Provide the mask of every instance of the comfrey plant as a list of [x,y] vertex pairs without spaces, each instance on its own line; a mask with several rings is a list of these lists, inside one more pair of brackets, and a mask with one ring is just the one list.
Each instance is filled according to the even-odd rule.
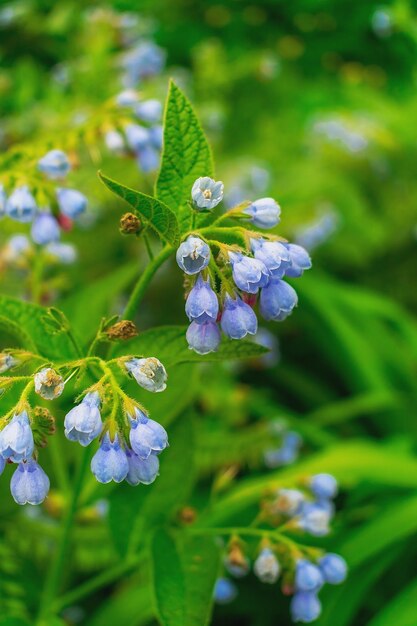
[[[302,442],[294,431],[283,431],[278,451],[275,447],[258,487],[250,488],[232,466],[214,478],[211,494],[204,485],[198,498],[191,496],[201,473],[200,455],[205,445],[196,434],[194,363],[231,359],[248,358],[251,362],[267,354],[267,348],[245,338],[256,332],[257,318],[253,308],[259,295],[259,313],[267,319],[283,320],[296,305],[296,294],[286,279],[300,276],[312,263],[304,250],[264,231],[278,225],[280,209],[270,198],[246,202],[222,214],[223,184],[215,178],[209,147],[190,103],[175,85],[170,86],[165,114],[164,147],[154,196],[146,195],[100,175],[106,186],[131,206],[121,218],[121,232],[144,241],[150,258],[133,286],[121,317],[103,318],[94,332],[94,311],[103,312],[103,304],[94,302],[94,288],[74,296],[83,318],[70,322],[60,310],[0,296],[1,322],[13,347],[0,353],[0,471],[18,505],[43,505],[38,515],[15,515],[19,540],[24,539],[19,524],[37,525],[32,537],[40,538],[40,553],[29,547],[30,556],[48,570],[41,592],[22,612],[29,623],[48,624],[95,592],[103,603],[102,589],[138,571],[141,585],[153,594],[152,615],[164,626],[180,606],[176,624],[208,623],[216,583],[216,600],[225,603],[238,591],[228,577],[218,580],[221,562],[230,576],[243,577],[252,567],[260,580],[271,585],[281,580],[285,593],[293,593],[291,613],[296,620],[309,622],[319,614],[318,591],[323,584],[341,582],[346,572],[341,558],[297,541],[302,532],[319,538],[328,532],[338,484],[329,474],[317,474],[307,479],[278,481],[269,468],[294,462]],[[160,267],[174,256],[186,276],[186,311],[191,326],[166,326],[139,332],[134,323],[150,282]],[[243,513],[260,507],[250,526],[232,526],[234,517],[240,519]],[[53,183],[64,162],[48,159],[46,166]],[[109,301],[118,289],[111,277],[101,289]],[[28,240],[13,241],[13,249],[27,255]],[[78,570],[84,582],[66,591],[64,585],[75,581]],[[91,525],[86,546],[82,544],[83,524]],[[263,435],[272,446],[277,439],[266,431]],[[241,537],[258,542],[247,548]],[[218,471],[218,465],[212,464],[211,475]],[[220,342],[220,327],[226,337]]]

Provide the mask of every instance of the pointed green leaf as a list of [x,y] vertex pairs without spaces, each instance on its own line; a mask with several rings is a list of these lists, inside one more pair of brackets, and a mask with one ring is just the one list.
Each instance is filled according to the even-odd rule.
[[219,550],[212,537],[189,537],[179,534],[170,534],[162,529],[155,533],[152,545],[154,594],[159,621],[162,626],[207,626],[210,619],[213,600],[213,590],[219,567]]
[[[177,215],[181,233],[185,232],[190,229],[191,221],[193,212],[188,203],[191,199],[191,192],[192,186],[196,179],[202,176],[213,176],[214,171],[211,152],[207,140],[196,115],[189,101],[177,86],[171,82],[166,105],[164,129],[164,147],[160,171],[156,186],[156,197],[170,207]],[[199,219],[207,219],[202,214]]]
[[172,210],[162,201],[127,187],[109,178],[101,173],[99,173],[100,178],[107,187],[114,193],[126,201],[135,211],[142,220],[146,226],[152,229],[159,238],[164,242],[176,246],[179,240],[179,231],[177,219]]

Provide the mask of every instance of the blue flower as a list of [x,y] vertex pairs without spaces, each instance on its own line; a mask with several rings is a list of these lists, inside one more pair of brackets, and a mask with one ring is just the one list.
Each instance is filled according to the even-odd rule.
[[80,191],[66,188],[59,188],[56,193],[60,211],[66,216],[72,219],[76,218],[86,210],[87,204],[87,199]]
[[226,295],[221,320],[221,327],[225,335],[233,339],[242,339],[248,334],[254,335],[257,331],[257,318],[252,308],[237,296],[236,299],[231,298],[227,293]]
[[214,592],[213,596],[214,600],[217,604],[227,604],[231,602],[235,599],[238,594],[237,588],[234,582],[227,578],[218,578],[215,584]]
[[292,599],[290,607],[291,614],[293,621],[297,622],[308,623],[315,621],[319,616],[321,612],[321,605],[320,601],[315,593],[310,591],[301,591],[296,593],[295,593]]
[[139,100],[139,95],[137,91],[133,89],[126,89],[117,95],[115,99],[116,100],[116,104],[122,107],[131,107],[137,104]]
[[159,460],[158,456],[151,454],[148,458],[144,459],[141,458],[132,451],[127,448],[126,453],[128,459],[129,469],[126,480],[130,485],[134,486],[140,483],[145,484],[152,484],[159,474]]
[[156,45],[152,42],[141,42],[139,45],[129,51],[124,57],[122,63],[126,73],[124,79],[125,86],[134,86],[138,82],[144,79],[158,74],[162,71],[165,61],[165,54],[164,50]]
[[103,426],[99,409],[100,403],[100,395],[96,392],[91,392],[86,394],[83,400],[80,404],[69,411],[65,417],[64,423],[65,435],[70,441],[77,441],[84,447],[88,445],[97,437],[101,434]]
[[321,473],[323,474],[318,474],[311,477],[309,485],[313,493],[317,498],[322,499],[333,498],[337,495],[338,487],[337,481],[331,474]]
[[272,449],[267,451],[264,456],[266,465],[271,468],[272,468],[293,463],[298,458],[299,450],[302,440],[298,433],[290,431],[284,434],[283,441],[281,447],[277,449]]
[[273,276],[277,278],[282,278],[290,265],[291,264],[289,251],[284,244],[277,241],[267,241],[261,238],[251,238],[251,248],[255,258],[263,263]]
[[212,209],[218,205],[223,198],[224,188],[223,182],[219,181],[215,181],[209,177],[200,177],[194,182],[191,193],[192,199],[196,208],[201,210]]
[[54,257],[60,262],[66,265],[71,264],[77,259],[77,252],[75,248],[72,244],[57,242],[53,242],[49,244],[48,243],[45,249],[50,255]]
[[215,352],[218,348],[221,340],[221,335],[217,323],[210,321],[208,321],[201,323],[194,320],[189,326],[186,333],[186,337],[189,348],[200,354],[207,354],[211,352]]
[[26,186],[16,188],[8,199],[6,205],[6,212],[9,217],[17,221],[24,223],[31,222],[34,217],[37,210],[37,206],[34,198]]
[[300,513],[303,507],[305,500],[305,495],[300,491],[295,489],[291,489],[281,488],[277,493],[277,499],[275,505],[277,512],[284,514],[289,517],[292,517]]
[[303,247],[296,244],[286,244],[287,249],[289,253],[290,257],[291,264],[286,270],[285,275],[291,277],[295,278],[299,277],[303,274],[304,270],[310,269],[312,265],[311,259],[308,253]]
[[38,505],[42,503],[49,492],[50,482],[48,477],[44,471],[34,459],[29,459],[20,463],[12,476],[10,485],[11,493],[16,503],[20,505],[30,504],[33,505]]
[[148,144],[138,149],[137,156],[137,161],[140,169],[145,173],[151,172],[156,170],[159,166],[160,160],[160,156],[158,151],[151,145]]
[[269,320],[282,321],[290,314],[298,302],[297,294],[291,285],[280,279],[272,277],[268,285],[262,289],[260,297],[260,311],[265,320]]
[[16,463],[29,458],[32,454],[34,449],[34,440],[27,411],[23,410],[20,414],[15,414],[11,420],[0,432],[0,453],[5,459],[9,459]]
[[332,510],[325,502],[305,502],[302,508],[298,522],[299,527],[305,531],[315,536],[326,536],[329,532],[329,525],[332,515]]
[[194,286],[188,295],[185,307],[186,314],[190,321],[195,321],[201,324],[201,323],[210,321],[215,322],[217,319],[219,308],[218,297],[211,287],[209,278],[205,281],[200,273]]
[[122,154],[125,150],[125,144],[123,135],[118,131],[113,129],[106,132],[104,136],[104,140],[107,147],[111,152],[118,154]]
[[163,127],[160,125],[155,125],[149,129],[149,136],[151,144],[158,150],[162,150],[163,140]]
[[346,578],[348,570],[346,562],[341,556],[333,553],[328,553],[319,560],[319,566],[325,581],[330,584],[341,584]]
[[138,118],[150,124],[156,123],[161,119],[162,113],[162,106],[161,102],[155,99],[150,99],[141,102],[137,104],[135,108],[135,112]]
[[1,183],[0,185],[0,219],[5,213],[6,206],[7,200],[7,196],[3,185]]
[[61,150],[54,149],[50,151],[42,158],[38,162],[39,169],[50,179],[57,179],[65,177],[70,169],[70,164],[67,155]]
[[238,288],[247,293],[256,294],[260,288],[264,287],[269,283],[270,274],[263,262],[251,257],[246,256],[241,253],[229,252],[229,256],[232,267],[233,278],[235,283]]
[[165,368],[159,360],[153,357],[137,359],[136,357],[125,362],[125,366],[127,370],[135,379],[141,387],[151,392],[156,393],[164,391],[166,387],[167,374]]
[[190,235],[187,240],[180,244],[176,254],[176,259],[179,266],[185,273],[191,275],[196,274],[208,266],[210,259],[210,249],[208,245],[199,238]]
[[130,148],[135,152],[137,152],[144,148],[148,145],[150,139],[148,129],[144,128],[144,127],[137,124],[130,124],[126,126],[125,130],[127,142]]
[[1,456],[0,457],[0,476],[3,472],[6,464],[6,460]]
[[33,222],[31,230],[31,234],[33,241],[39,245],[45,245],[49,243],[58,241],[60,237],[60,227],[55,217],[50,213],[46,212],[42,212],[37,214]]
[[280,215],[281,209],[274,199],[270,198],[262,198],[254,202],[242,212],[249,215],[253,224],[260,228],[267,229],[272,228],[278,224],[280,220]]
[[278,578],[281,570],[280,565],[275,555],[270,548],[263,548],[254,563],[254,572],[261,582],[265,583],[274,584]]
[[107,432],[103,438],[99,448],[91,460],[91,470],[98,482],[106,484],[112,481],[119,483],[125,479],[128,473],[129,469],[128,459],[125,452],[120,445],[117,433],[113,441],[110,438]]
[[44,368],[35,374],[34,381],[35,392],[45,399],[52,400],[60,396],[64,389],[64,382],[62,376],[61,376],[51,368]]
[[133,450],[141,459],[148,459],[151,454],[160,454],[168,445],[168,436],[166,430],[157,422],[147,417],[143,412],[136,408],[135,411],[135,416],[131,418],[130,442]]
[[324,582],[323,576],[320,570],[317,566],[305,559],[301,559],[296,562],[295,583],[295,587],[297,591],[319,591],[322,586],[323,586]]

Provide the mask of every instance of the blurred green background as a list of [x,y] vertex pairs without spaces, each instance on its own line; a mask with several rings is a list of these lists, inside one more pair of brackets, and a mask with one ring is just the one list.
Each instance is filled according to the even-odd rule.
[[[260,472],[265,437],[259,429],[257,420],[283,418],[304,436],[307,472],[309,454],[319,452],[344,483],[334,533],[322,544],[346,556],[352,575],[341,588],[324,592],[321,626],[416,626],[417,493],[416,419],[417,341],[417,201],[416,160],[417,2],[402,0],[384,3],[346,0],[193,1],[189,0],[97,2],[18,1],[0,5],[0,158],[16,143],[56,146],[65,132],[76,145],[78,115],[90,121],[91,128],[105,101],[122,90],[119,61],[131,38],[150,38],[166,51],[166,69],[142,88],[149,97],[164,98],[168,77],[173,76],[191,98],[209,136],[215,153],[217,178],[225,182],[226,195],[239,197],[274,196],[282,206],[282,236],[307,244],[313,259],[313,270],[295,285],[301,299],[296,313],[283,325],[265,325],[279,339],[279,359],[270,370],[253,363],[239,368],[206,367],[192,394],[201,414],[201,499],[207,478],[234,462],[245,472]],[[92,219],[66,236],[79,250],[79,262],[54,277],[54,302],[75,319],[86,314],[74,304],[74,293],[97,294],[110,275],[119,298],[110,301],[107,293],[90,306],[92,325],[108,308],[118,311],[132,276],[117,270],[128,262],[137,268],[145,251],[117,231],[122,208],[97,180],[97,169],[142,191],[150,191],[154,177],[139,172],[134,161],[113,157],[99,142],[85,141],[77,150],[80,166],[70,180],[89,197]],[[239,601],[215,610],[213,624],[265,626],[290,623],[281,595],[250,578],[241,583]],[[160,324],[184,323],[181,277],[172,265],[160,273],[137,320],[141,329]],[[113,597],[114,602],[88,614],[88,626],[115,623],[137,626],[142,623],[138,606],[128,608],[135,582],[130,580]],[[25,272],[0,266],[1,292],[24,297],[28,278]],[[7,527],[8,558],[27,559],[28,545]],[[97,549],[87,546],[79,546],[79,559],[86,572],[97,567]],[[0,247],[19,227],[5,220],[0,222]],[[25,592],[30,597],[35,580],[25,580]],[[0,515],[6,529],[11,504]],[[167,400],[167,411],[172,410],[175,392]],[[178,374],[178,398],[184,392]]]

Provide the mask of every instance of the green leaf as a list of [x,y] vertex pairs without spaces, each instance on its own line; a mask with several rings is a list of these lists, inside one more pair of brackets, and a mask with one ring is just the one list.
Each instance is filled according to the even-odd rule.
[[208,626],[211,614],[213,590],[219,567],[219,550],[211,537],[186,537],[179,534],[171,535],[162,529],[155,533],[152,545],[154,589],[155,602],[161,626]]
[[[200,355],[189,349],[185,337],[187,326],[162,326],[144,332],[130,342],[128,347],[129,353],[146,356],[154,356],[158,358],[168,367],[179,363],[190,362],[207,362],[212,361],[216,362],[235,359],[255,358],[268,353],[268,349],[253,342],[244,340],[238,341],[223,339],[217,352],[213,352],[206,355]],[[118,346],[115,353],[120,355],[126,352],[126,348]]]
[[[166,105],[164,128],[164,147],[160,171],[156,185],[156,196],[177,214],[181,233],[185,232],[190,229],[193,211],[188,204],[191,199],[191,192],[192,186],[196,179],[202,176],[213,176],[214,171],[211,152],[207,140],[196,115],[189,101],[177,86],[171,82]],[[206,216],[202,214],[197,216],[198,222],[206,220]]]
[[181,418],[169,432],[170,447],[160,455],[160,475],[152,485],[140,485],[136,487],[122,485],[110,494],[109,525],[117,548],[121,554],[132,553],[145,538],[147,530],[170,519],[175,512],[185,503],[190,493],[195,480],[194,463],[194,436],[192,422],[189,415]]
[[99,607],[95,613],[88,618],[88,626],[103,626],[103,624],[117,624],[117,626],[137,626],[150,622],[154,616],[154,610],[152,606],[152,592],[149,584],[145,584],[141,581],[134,580],[130,585],[125,585],[114,594],[104,601],[100,600]]
[[159,238],[164,242],[174,246],[178,244],[179,240],[179,229],[177,219],[172,210],[162,201],[127,187],[99,173],[100,178],[107,187],[114,193],[126,201],[135,211],[142,220],[146,226],[152,229]]
[[62,333],[58,334],[44,321],[48,311],[40,306],[17,300],[7,296],[0,296],[0,301],[1,321],[3,326],[7,328],[8,332],[17,337],[20,346],[24,347],[30,350],[37,350],[40,355],[52,360],[60,360],[73,358],[77,358],[77,352],[68,334]]
[[368,626],[414,626],[417,622],[417,577],[411,583],[379,612],[368,624]]

